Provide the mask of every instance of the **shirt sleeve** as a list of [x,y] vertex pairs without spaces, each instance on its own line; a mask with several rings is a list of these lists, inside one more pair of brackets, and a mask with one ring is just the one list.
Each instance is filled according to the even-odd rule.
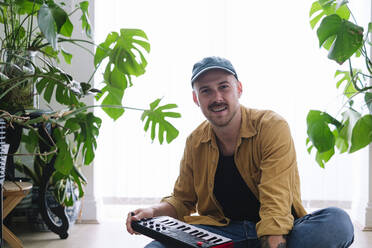
[[196,211],[195,209],[197,198],[194,187],[193,177],[191,149],[192,149],[190,138],[187,138],[186,144],[182,160],[180,166],[180,172],[178,177],[175,183],[172,195],[163,198],[162,201],[168,202],[170,204],[176,209],[178,219],[184,222],[184,216],[188,216]]
[[261,178],[258,186],[260,206],[260,220],[256,226],[258,237],[266,235],[284,235],[289,233],[293,226],[293,217],[291,213],[291,208],[293,201],[293,192],[294,188],[293,184],[295,172],[297,169],[296,155],[294,145],[287,122],[285,120],[274,117],[267,122],[267,124],[262,126],[261,132],[262,138],[260,143],[260,147],[262,156],[260,167],[261,171]]

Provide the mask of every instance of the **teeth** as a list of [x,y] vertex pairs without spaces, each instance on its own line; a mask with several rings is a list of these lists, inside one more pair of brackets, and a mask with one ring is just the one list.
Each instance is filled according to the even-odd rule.
[[227,109],[226,106],[222,106],[218,108],[214,108],[213,111],[215,112],[219,112],[224,110]]

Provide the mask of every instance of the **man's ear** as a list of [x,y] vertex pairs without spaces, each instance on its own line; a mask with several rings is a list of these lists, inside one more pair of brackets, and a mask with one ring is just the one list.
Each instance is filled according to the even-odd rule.
[[197,96],[195,91],[193,90],[192,92],[193,96],[193,100],[196,105],[199,106],[200,106]]
[[237,85],[238,95],[239,99],[242,94],[242,83],[239,81],[237,81]]

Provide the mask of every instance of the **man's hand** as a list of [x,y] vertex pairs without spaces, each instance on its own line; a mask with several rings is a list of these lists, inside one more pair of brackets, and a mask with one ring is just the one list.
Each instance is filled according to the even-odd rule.
[[173,206],[166,202],[162,202],[158,204],[148,208],[141,208],[128,213],[126,223],[127,231],[131,234],[138,234],[132,229],[131,225],[132,221],[136,221],[140,220],[144,218],[150,218],[163,215],[165,216],[169,216],[175,218],[177,218],[177,214],[175,209]]
[[126,222],[127,231],[131,234],[139,234],[132,229],[131,224],[132,221],[136,221],[140,220],[144,218],[150,218],[154,217],[154,209],[152,208],[141,208],[129,213],[128,214]]
[[281,235],[274,235],[272,236],[264,236],[260,238],[261,246],[261,248],[285,248],[287,247],[285,238]]

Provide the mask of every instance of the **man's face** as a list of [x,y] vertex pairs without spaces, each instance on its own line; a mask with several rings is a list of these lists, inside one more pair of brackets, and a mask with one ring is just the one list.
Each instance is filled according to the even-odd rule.
[[220,127],[227,126],[234,118],[239,110],[239,101],[242,91],[242,84],[232,75],[225,71],[218,69],[212,69],[202,74],[194,83],[193,97],[194,101],[201,109],[204,115],[213,126]]

